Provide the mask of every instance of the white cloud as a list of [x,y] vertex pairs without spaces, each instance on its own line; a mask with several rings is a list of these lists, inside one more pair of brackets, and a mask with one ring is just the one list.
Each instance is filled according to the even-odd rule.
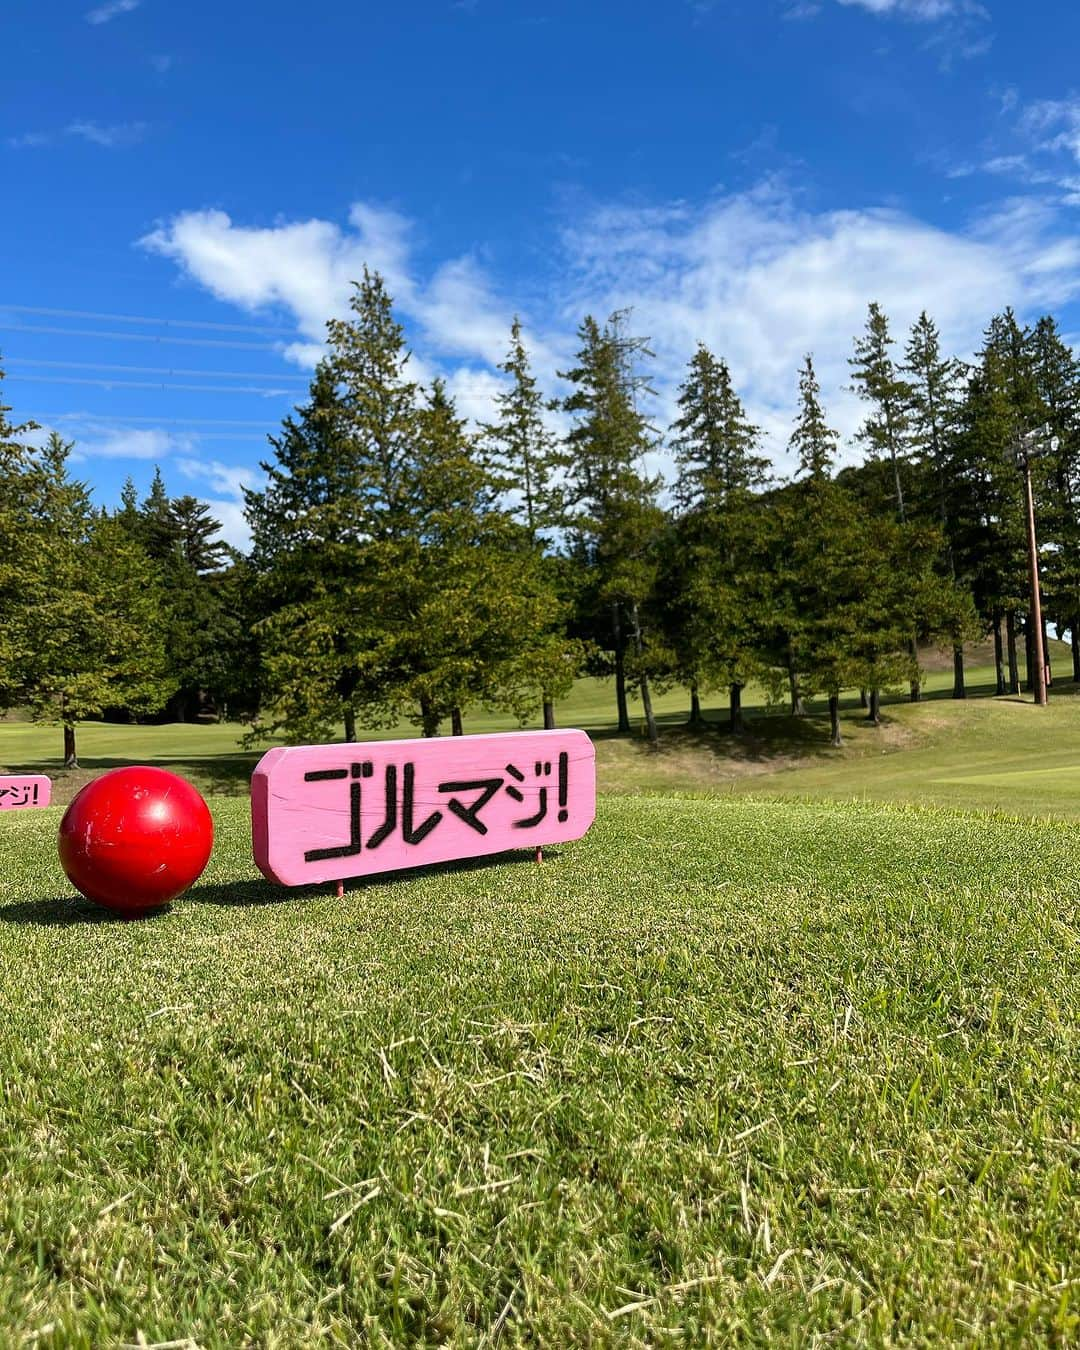
[[[188,276],[220,298],[253,312],[268,306],[282,306],[293,314],[302,340],[282,346],[282,355],[302,366],[312,367],[321,353],[327,318],[346,316],[353,282],[359,279],[365,265],[383,275],[399,313],[409,320],[411,333],[429,356],[447,363],[447,373],[458,359],[493,364],[504,357],[514,310],[510,302],[495,295],[490,280],[474,258],[467,256],[443,262],[428,279],[419,276],[412,254],[413,225],[406,218],[390,208],[362,202],[351,206],[347,228],[319,219],[257,227],[235,224],[224,211],[185,211],[139,241],[147,250],[174,260]],[[529,335],[537,368],[554,373],[555,359],[540,336]],[[412,377],[423,382],[438,370],[418,355],[412,364]]]
[[8,137],[7,144],[16,149],[48,147],[65,138],[75,138],[103,148],[122,148],[132,146],[144,140],[150,129],[148,123],[138,122],[103,125],[91,120],[75,120],[58,131],[34,132]]
[[623,305],[634,305],[633,330],[650,335],[656,355],[661,415],[668,420],[682,366],[698,338],[727,359],[757,421],[771,433],[771,454],[782,460],[793,411],[797,368],[805,352],[813,351],[833,421],[849,436],[861,418],[858,400],[847,391],[852,338],[863,329],[868,301],[881,302],[899,338],[924,307],[937,319],[949,348],[966,356],[977,348],[988,317],[1010,303],[1023,313],[1063,303],[1080,292],[1080,243],[1060,227],[1053,209],[1027,199],[1010,203],[962,233],[950,233],[897,211],[874,209],[813,213],[802,210],[781,186],[773,184],[696,209],[681,205],[661,209],[603,208],[568,233],[567,249],[574,262],[575,290],[568,310],[592,309],[601,314]]
[[158,429],[115,428],[106,430],[93,429],[77,442],[79,454],[83,458],[125,459],[159,461],[180,450],[190,450],[191,438],[177,435]]
[[177,460],[177,466],[185,477],[198,483],[206,483],[216,496],[198,495],[209,506],[213,515],[221,524],[223,538],[234,547],[243,550],[250,545],[250,531],[244,516],[243,487],[256,488],[262,485],[263,475],[258,466],[232,466],[217,460],[204,460],[188,456]]
[[1039,149],[1050,152],[1065,152],[1080,164],[1080,96],[1059,100],[1043,100],[1030,105],[1024,112],[1021,119],[1021,126],[1036,142]]
[[853,337],[863,329],[869,300],[882,303],[899,339],[924,307],[936,318],[949,349],[968,357],[979,345],[986,321],[1008,303],[1024,315],[1061,305],[1080,293],[1080,247],[1052,205],[1033,197],[1005,201],[995,213],[952,233],[899,211],[872,207],[830,212],[807,211],[786,184],[772,180],[754,190],[697,204],[595,206],[565,228],[551,249],[552,275],[540,279],[531,308],[497,285],[474,257],[447,260],[425,273],[409,247],[414,230],[400,214],[364,203],[351,208],[348,229],[321,219],[256,228],[238,225],[222,212],[184,212],[142,242],[219,297],[249,310],[276,303],[292,312],[302,339],[293,349],[294,360],[313,360],[326,315],[345,313],[351,282],[365,261],[382,272],[418,351],[413,377],[423,380],[441,370],[466,416],[489,419],[512,314],[521,308],[536,370],[548,390],[555,393],[554,372],[571,364],[576,326],[586,311],[603,317],[618,308],[632,307],[631,331],[650,335],[655,354],[656,420],[666,426],[686,364],[699,338],[728,361],[754,418],[768,433],[770,453],[783,464],[795,401],[797,369],[807,351],[814,352],[831,417],[848,436],[862,417],[847,367]]
[[857,6],[877,15],[895,16],[923,22],[930,22],[957,16],[988,17],[985,8],[973,0],[839,0],[840,5]]
[[93,25],[99,25],[104,24],[121,15],[132,12],[140,6],[142,0],[106,0],[106,3],[87,12],[85,16],[87,22]]
[[64,130],[65,135],[82,139],[92,144],[107,148],[127,147],[136,144],[144,139],[149,129],[147,123],[137,122],[103,125],[93,121],[81,120],[70,123]]

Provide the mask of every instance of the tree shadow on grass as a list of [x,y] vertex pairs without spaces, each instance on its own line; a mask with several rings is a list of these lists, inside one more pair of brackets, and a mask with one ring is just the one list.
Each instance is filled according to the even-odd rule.
[[53,780],[53,804],[66,804],[86,783],[110,770],[135,765],[148,764],[176,773],[192,782],[207,795],[242,796],[248,792],[252,772],[260,757],[258,753],[228,752],[220,755],[161,757],[107,757],[81,756],[78,770],[66,770],[54,758],[6,764],[5,771],[12,774],[45,774]]

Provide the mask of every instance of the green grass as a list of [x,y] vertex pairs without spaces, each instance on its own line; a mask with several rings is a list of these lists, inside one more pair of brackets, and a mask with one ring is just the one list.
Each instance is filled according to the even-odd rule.
[[[628,738],[613,735],[613,689],[609,682],[582,679],[558,711],[559,724],[585,727],[596,740],[599,788],[605,793],[730,792],[821,798],[924,802],[964,808],[1080,819],[1080,690],[1070,683],[1056,682],[1048,709],[1036,709],[1026,700],[987,697],[993,686],[989,666],[969,667],[969,687],[975,695],[961,704],[948,697],[952,672],[937,670],[928,675],[925,701],[915,706],[896,695],[884,706],[885,726],[870,728],[854,695],[843,701],[844,750],[830,748],[825,707],[811,703],[811,716],[796,720],[766,708],[759,692],[748,697],[748,736],[735,740],[723,730],[726,709],[706,699],[711,725],[703,734],[686,732],[686,691],[673,689],[657,699],[663,730],[660,755],[651,754],[635,711],[635,732]],[[0,721],[0,771],[49,773],[55,780],[56,800],[64,804],[84,781],[122,763],[157,762],[189,778],[206,792],[245,795],[258,754],[239,750],[240,727],[233,725],[123,726],[93,722],[78,729],[82,771],[69,776],[58,766],[59,728]],[[466,721],[470,732],[511,728],[506,718],[475,716]],[[414,733],[408,723],[383,735]],[[1066,668],[1059,652],[1056,667]]]
[[1080,1337],[1075,1235],[1080,1227],[1080,1000],[1075,835],[1070,825],[872,805],[641,796],[604,799],[594,832],[540,865],[510,860],[321,893],[281,893],[254,878],[244,801],[217,799],[218,844],[205,880],[170,912],[138,923],[111,921],[72,896],[55,859],[56,810],[0,818],[0,1322],[11,1345],[86,1347],[185,1341],[204,1347],[449,1343],[458,1345],[1067,1344]]

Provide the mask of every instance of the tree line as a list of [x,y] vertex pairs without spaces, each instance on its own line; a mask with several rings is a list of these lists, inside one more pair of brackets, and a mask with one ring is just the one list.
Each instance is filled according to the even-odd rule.
[[[1072,634],[1073,677],[1080,680],[1080,365],[1050,315],[1027,327],[1009,310],[991,319],[974,363],[944,353],[935,323],[924,312],[902,341],[874,303],[850,356],[852,387],[865,403],[860,464],[837,468],[839,436],[830,424],[810,354],[798,374],[798,410],[789,445],[797,469],[783,480],[765,456],[724,360],[700,342],[689,361],[671,428],[652,425],[649,341],[630,332],[630,312],[583,320],[561,398],[542,391],[516,319],[489,421],[470,428],[439,378],[423,389],[411,376],[406,339],[381,276],[365,270],[345,319],[333,320],[306,399],[270,438],[264,486],[244,493],[252,546],[245,556],[225,545],[208,508],[190,496],[169,497],[159,472],[141,503],[129,480],[118,509],[99,510],[69,468],[72,446],[55,433],[37,450],[0,404],[0,701],[64,725],[66,762],[76,761],[75,726],[83,718],[224,716],[250,721],[252,738],[320,739],[410,721],[425,735],[460,731],[478,706],[553,725],[555,705],[582,672],[612,678],[619,730],[630,730],[629,698],[639,697],[650,741],[658,743],[653,694],[677,684],[688,689],[690,723],[702,722],[702,698],[724,691],[731,732],[742,732],[742,690],[753,680],[798,716],[811,696],[828,700],[833,743],[840,744],[840,692],[860,689],[871,721],[879,720],[881,691],[904,687],[921,697],[920,648],[936,643],[953,650],[954,697],[965,697],[964,644],[993,635],[999,693],[1017,692],[1033,661],[1022,488],[1014,453],[1021,433],[1046,425],[1057,445],[1033,464],[1046,619]],[[668,486],[645,466],[666,446],[675,471]]]

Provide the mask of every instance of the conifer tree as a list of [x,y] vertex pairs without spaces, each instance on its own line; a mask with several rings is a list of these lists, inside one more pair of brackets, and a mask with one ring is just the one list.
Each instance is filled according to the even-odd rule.
[[1040,543],[1050,546],[1041,553],[1044,576],[1044,610],[1055,619],[1059,630],[1067,628],[1071,634],[1073,680],[1080,680],[1080,360],[1061,336],[1053,316],[1043,316],[1029,333],[1028,346],[1042,417],[1051,437],[1057,437],[1058,449],[1036,466],[1036,480],[1042,488],[1036,507]]
[[544,415],[548,405],[532,372],[519,318],[515,316],[512,325],[508,355],[499,367],[511,380],[510,387],[494,396],[497,420],[483,425],[482,430],[493,465],[503,485],[517,497],[516,514],[534,538],[561,525],[563,517],[561,498],[556,479],[563,460],[558,440],[545,422]]
[[409,352],[382,278],[366,269],[350,300],[351,318],[328,322],[329,354],[316,370],[308,402],[284,422],[281,434],[271,439],[275,457],[262,466],[268,478],[264,489],[244,493],[264,617],[259,625],[266,703],[256,735],[282,729],[303,738],[327,735],[343,722],[346,741],[355,741],[358,724],[380,727],[396,716],[395,687],[402,675],[395,662],[401,614],[415,589],[416,549],[410,538],[412,477],[409,472],[417,434],[417,388],[408,375]]
[[907,518],[903,469],[907,458],[911,388],[898,371],[889,350],[894,344],[885,314],[876,302],[871,302],[869,309],[865,334],[855,340],[855,356],[849,362],[853,371],[854,388],[861,398],[872,406],[857,438],[866,446],[870,459],[887,462],[891,472],[896,517],[902,524]]
[[39,471],[24,438],[38,427],[32,422],[14,424],[7,415],[13,410],[4,403],[2,393],[4,373],[0,366],[0,709],[17,700],[21,670],[28,654],[33,648],[33,623],[26,604],[27,577],[40,567],[39,526],[32,509],[34,496],[29,484]]
[[652,356],[644,339],[626,337],[622,330],[623,314],[614,314],[603,329],[591,315],[579,327],[578,365],[561,376],[575,387],[562,406],[574,419],[567,437],[567,495],[572,517],[569,523],[571,555],[588,575],[593,619],[590,635],[597,645],[611,653],[610,669],[615,676],[619,730],[628,731],[627,679],[632,674],[641,696],[651,745],[659,744],[649,681],[664,668],[667,658],[650,621],[650,607],[657,576],[664,518],[654,502],[661,481],[644,473],[642,461],[657,441],[637,402],[641,395],[651,393],[646,379],[633,368],[637,358]]
[[30,573],[21,600],[36,627],[35,643],[20,668],[20,695],[38,721],[61,723],[65,767],[77,767],[76,723],[112,708],[135,714],[159,708],[168,690],[165,623],[157,574],[142,548],[112,516],[93,511],[85,485],[67,476],[67,460],[72,446],[53,432],[38,457],[33,477],[24,484],[33,494],[33,511],[41,526],[37,540],[44,566]]
[[[911,447],[924,471],[924,479],[930,483],[932,495],[923,514],[936,521],[944,541],[944,574],[953,581],[962,580],[970,586],[970,578],[958,578],[956,549],[954,542],[957,482],[954,478],[954,453],[964,370],[961,361],[942,355],[938,328],[924,310],[913,326],[907,343],[902,371],[909,379],[908,421]],[[952,697],[960,699],[966,696],[963,643],[956,634],[953,643],[954,684]]]
[[741,692],[750,677],[760,669],[761,597],[751,598],[751,576],[758,546],[760,513],[751,491],[764,485],[768,464],[757,452],[761,432],[748,421],[726,365],[699,343],[678,398],[681,415],[674,425],[672,441],[678,473],[673,496],[682,513],[677,525],[665,575],[667,625],[684,674],[691,686],[691,725],[701,721],[699,690],[704,686],[726,685],[730,702],[729,726],[734,735],[742,731]]
[[748,421],[725,362],[716,358],[703,343],[699,343],[677,401],[681,414],[672,429],[671,443],[678,472],[672,496],[682,512],[704,507],[711,510],[727,501],[733,494],[761,487],[768,477],[768,461],[758,454],[761,430]]
[[828,426],[821,404],[820,387],[813,364],[812,355],[808,354],[799,376],[799,407],[795,427],[789,440],[789,448],[798,458],[797,474],[814,481],[825,481],[830,476],[839,441],[839,434]]

